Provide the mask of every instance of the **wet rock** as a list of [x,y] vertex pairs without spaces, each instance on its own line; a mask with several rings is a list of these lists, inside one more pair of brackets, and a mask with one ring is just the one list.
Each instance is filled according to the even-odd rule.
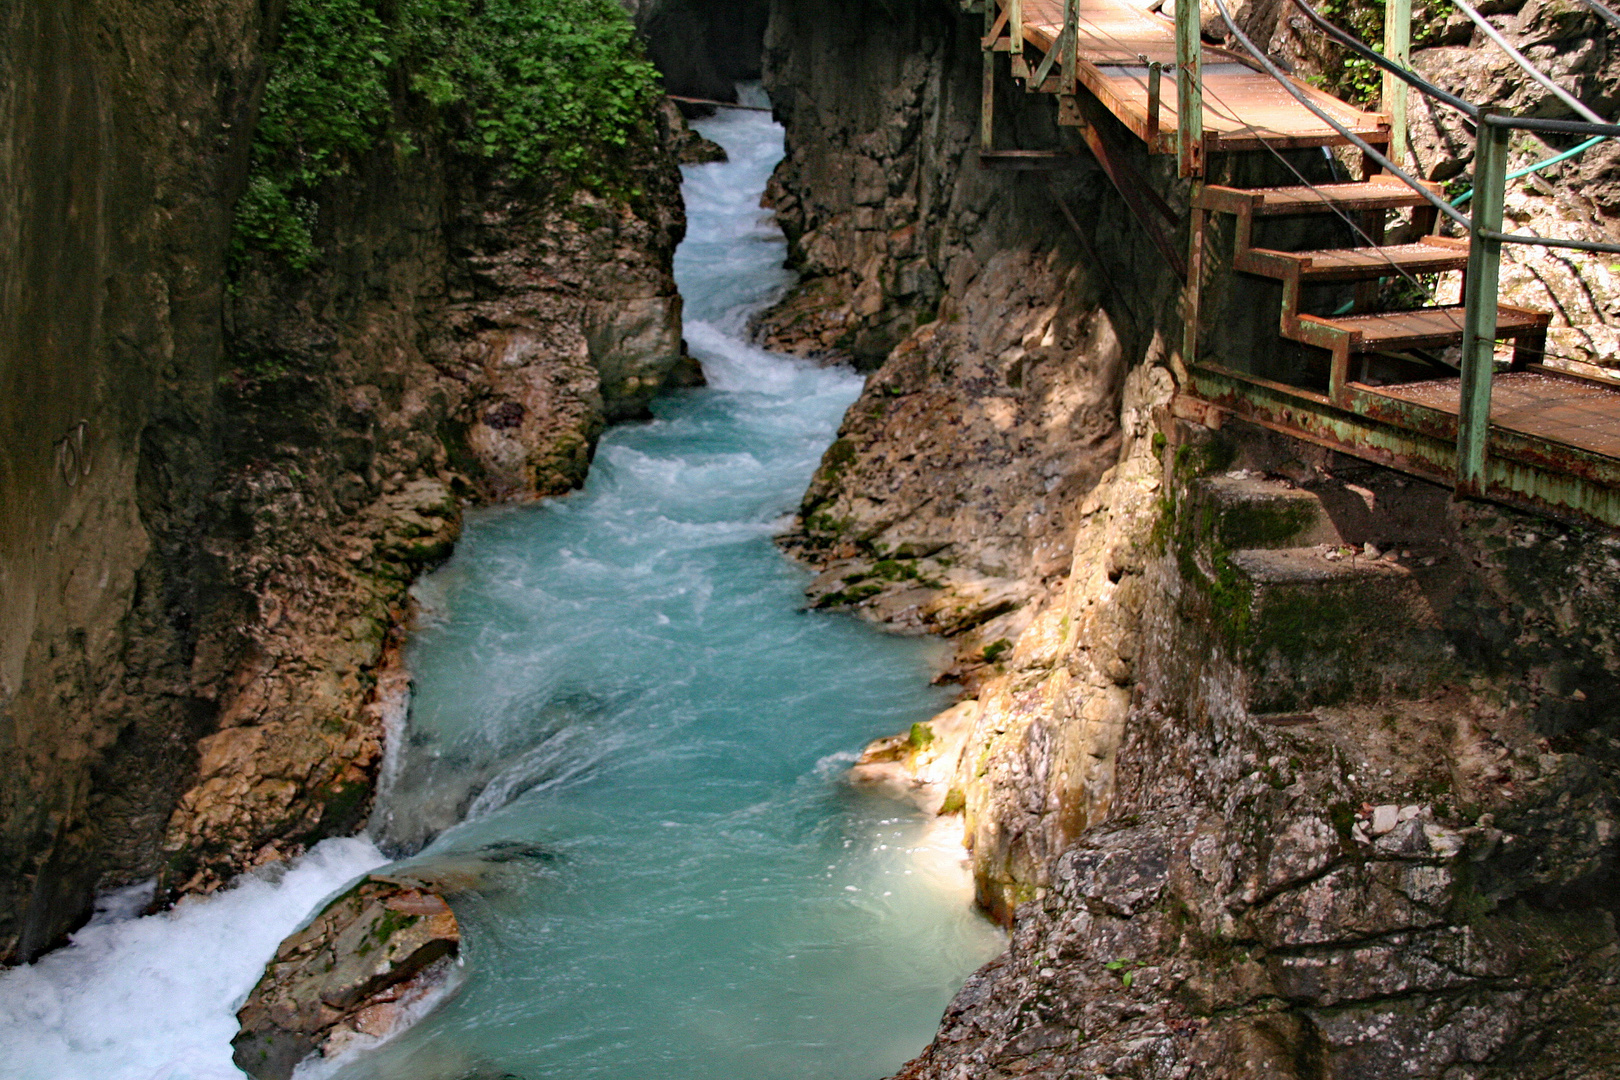
[[954,706],[923,723],[915,724],[907,733],[878,739],[869,744],[850,771],[851,780],[858,784],[880,788],[897,797],[908,799],[928,813],[955,813],[962,809],[963,795],[960,789],[951,786],[959,769],[961,757],[981,707],[977,701],[967,701]]
[[314,1053],[334,1058],[359,1038],[384,1039],[406,1025],[432,994],[444,990],[454,976],[461,935],[455,915],[440,895],[413,885],[372,874],[327,906],[312,922],[283,941],[238,1015],[241,1030],[233,1040],[235,1064],[257,1080],[288,1080],[297,1064]]

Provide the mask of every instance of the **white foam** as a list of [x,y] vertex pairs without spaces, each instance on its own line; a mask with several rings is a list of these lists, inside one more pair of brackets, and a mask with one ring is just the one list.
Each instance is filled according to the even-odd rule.
[[386,860],[374,846],[362,839],[327,839],[281,873],[246,877],[236,886],[204,899],[189,899],[164,914],[89,924],[68,945],[0,978],[0,1077],[22,1080],[240,1080],[243,1075],[232,1063],[230,1040],[238,1031],[234,1013],[256,982],[277,945],[333,893]]

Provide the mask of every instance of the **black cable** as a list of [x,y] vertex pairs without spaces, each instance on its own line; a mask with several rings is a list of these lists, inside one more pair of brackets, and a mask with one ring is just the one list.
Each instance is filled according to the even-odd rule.
[[1464,228],[1472,228],[1470,219],[1448,203],[1438,197],[1366,141],[1351,131],[1306,97],[1270,60],[1238,26],[1224,0],[1215,0],[1215,4],[1230,32],[1277,83],[1298,102],[1378,164]]
[[1425,80],[1362,43],[1354,37],[1324,18],[1304,0],[1293,0],[1296,6],[1320,29],[1348,49],[1394,75],[1425,94],[1437,98],[1473,119],[1477,120],[1480,110],[1463,99],[1452,94]]

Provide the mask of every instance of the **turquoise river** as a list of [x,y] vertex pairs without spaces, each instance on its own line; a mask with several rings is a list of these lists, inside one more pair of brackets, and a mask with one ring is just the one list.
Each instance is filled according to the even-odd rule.
[[846,615],[802,611],[806,575],[773,545],[860,383],[858,375],[764,352],[745,343],[746,317],[788,284],[782,237],[758,203],[783,136],[767,114],[733,111],[697,125],[730,152],[730,162],[685,169],[690,230],[676,257],[690,348],[703,363],[709,386],[664,397],[651,421],[615,427],[601,442],[586,489],[562,500],[475,513],[451,562],[416,587],[423,618],[408,655],[415,686],[406,729],[394,732],[371,836],[326,842],[299,862],[161,916],[130,918],[139,890],[111,895],[71,946],[0,978],[0,1076],[47,1080],[236,1080],[229,1047],[237,1008],[277,941],[352,877],[393,858],[475,884],[452,898],[466,935],[460,984],[416,1025],[385,1043],[301,1068],[300,1080],[573,1080],[877,1080],[922,1049],[962,978],[1001,949],[1003,937],[973,912],[956,822],[937,821],[849,784],[844,774],[864,742],[925,719],[949,700],[929,683],[939,645],[883,635]]

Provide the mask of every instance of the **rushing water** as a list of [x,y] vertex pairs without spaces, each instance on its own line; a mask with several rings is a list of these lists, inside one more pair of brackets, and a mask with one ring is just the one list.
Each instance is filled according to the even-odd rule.
[[[449,565],[417,587],[427,618],[410,655],[416,686],[407,736],[393,744],[377,824],[381,846],[396,854],[428,845],[405,862],[456,881],[467,975],[458,992],[410,1031],[355,1057],[302,1072],[346,1080],[583,1077],[623,1080],[863,1080],[880,1076],[922,1048],[956,984],[1000,947],[1000,936],[975,916],[952,830],[843,780],[854,749],[927,716],[945,701],[926,685],[933,645],[882,636],[846,617],[801,612],[804,577],[771,544],[860,385],[857,376],[765,353],[741,340],[746,314],[784,284],[782,239],[756,204],[781,148],[781,131],[761,114],[731,113],[699,125],[733,160],[686,170],[690,235],[676,256],[691,349],[703,362],[710,387],[662,399],[651,422],[617,428],[603,440],[585,492],[538,506],[476,514]],[[0,979],[0,1077],[228,1078],[232,1014],[272,948],[322,896],[382,859],[375,847],[354,840],[329,842],[278,880],[259,880],[167,916],[120,920],[115,910],[43,962]]]

